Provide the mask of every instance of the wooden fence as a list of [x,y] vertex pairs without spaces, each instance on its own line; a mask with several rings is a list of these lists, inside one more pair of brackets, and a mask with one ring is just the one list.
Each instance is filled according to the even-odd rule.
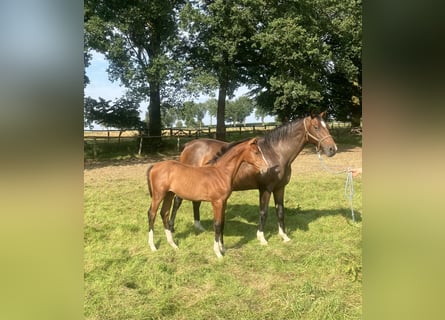
[[[136,130],[84,130],[84,152],[91,158],[96,159],[99,153],[104,152],[103,149],[118,149],[127,148],[130,153],[141,155],[144,142],[152,140],[158,140],[161,138],[176,144],[178,152],[182,145],[188,141],[199,138],[215,138],[216,134],[216,126],[209,126],[200,128],[166,128],[162,129],[162,136],[157,137],[144,135],[140,132]],[[261,135],[266,132],[275,128],[278,124],[272,123],[267,124],[251,124],[232,126],[226,126],[226,134],[228,138],[234,138],[235,135],[238,136],[253,134]],[[350,127],[350,123],[338,122],[333,122],[329,124],[332,129]],[[108,148],[103,146],[108,144]]]

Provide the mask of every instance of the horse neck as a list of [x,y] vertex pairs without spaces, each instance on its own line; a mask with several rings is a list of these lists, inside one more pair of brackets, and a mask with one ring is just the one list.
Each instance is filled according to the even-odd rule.
[[279,154],[279,158],[284,162],[288,163],[292,163],[298,155],[303,149],[307,141],[303,121],[306,119],[301,119],[290,124],[288,128],[286,128],[285,134],[282,135],[279,140],[268,147],[276,153]]
[[242,154],[244,153],[243,150],[240,150],[240,146],[236,146],[228,151],[218,159],[214,166],[224,173],[228,178],[231,183],[236,175],[239,168],[240,168],[241,164],[244,160]]

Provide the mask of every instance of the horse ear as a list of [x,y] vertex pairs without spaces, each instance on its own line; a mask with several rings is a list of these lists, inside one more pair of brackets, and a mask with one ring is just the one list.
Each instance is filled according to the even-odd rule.
[[250,140],[250,144],[255,144],[256,146],[257,142],[257,138],[254,138]]
[[315,109],[311,109],[310,114],[312,120],[314,118],[317,117],[318,114],[316,110]]
[[324,119],[326,119],[326,111],[324,111],[320,113],[320,116]]

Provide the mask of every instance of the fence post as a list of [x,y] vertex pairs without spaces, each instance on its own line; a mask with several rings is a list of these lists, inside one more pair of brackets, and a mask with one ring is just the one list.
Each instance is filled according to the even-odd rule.
[[140,156],[141,156],[141,152],[143,143],[143,136],[141,133],[140,140],[138,154]]
[[93,159],[96,159],[97,155],[96,148],[96,138],[94,135],[93,140]]

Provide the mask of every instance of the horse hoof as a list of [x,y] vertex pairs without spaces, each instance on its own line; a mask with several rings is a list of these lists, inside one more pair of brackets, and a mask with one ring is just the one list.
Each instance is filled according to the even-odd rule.
[[166,235],[167,241],[174,249],[178,249],[178,247],[175,243],[173,239],[171,230],[169,229],[165,229],[165,233]]
[[257,239],[259,240],[261,245],[268,245],[268,243],[264,236],[264,233],[259,231],[257,231]]
[[280,226],[279,228],[279,233],[278,231],[279,236],[283,239],[283,242],[289,242],[291,240],[283,230]]
[[194,226],[196,230],[200,232],[204,232],[205,230],[201,224],[200,221],[194,221]]
[[221,252],[221,250],[220,246],[218,242],[214,242],[214,252],[219,259],[223,258],[223,252]]
[[152,251],[157,251],[156,246],[155,248],[154,241],[153,230],[150,230],[148,234],[148,244]]

